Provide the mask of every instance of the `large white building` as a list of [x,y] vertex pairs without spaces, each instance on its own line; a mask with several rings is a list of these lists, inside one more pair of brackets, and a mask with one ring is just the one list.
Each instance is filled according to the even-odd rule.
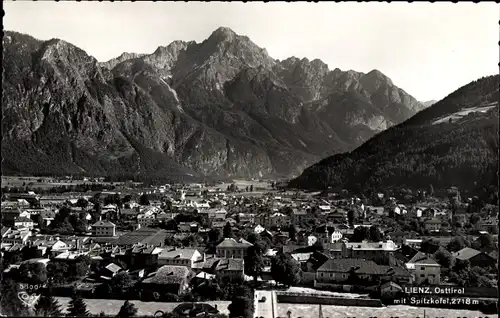
[[243,259],[245,256],[248,248],[253,245],[247,241],[243,239],[236,240],[231,238],[225,238],[220,244],[216,246],[216,253],[217,257],[224,258],[238,258]]
[[204,262],[204,255],[199,252],[198,250],[194,249],[185,248],[167,247],[158,255],[158,266],[169,265],[181,266],[185,266],[189,268],[189,269],[193,269],[195,263]]
[[91,226],[92,235],[94,236],[107,237],[111,237],[116,236],[116,225],[108,221],[98,221]]

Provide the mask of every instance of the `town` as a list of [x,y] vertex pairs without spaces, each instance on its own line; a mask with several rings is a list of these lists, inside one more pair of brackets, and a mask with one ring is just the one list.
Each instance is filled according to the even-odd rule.
[[[229,183],[169,184],[150,186],[134,182],[111,182],[102,178],[71,178],[3,177],[1,246],[3,281],[0,314],[10,316],[58,316],[62,315],[85,316],[242,317],[329,317],[328,308],[350,308],[351,317],[356,310],[395,312],[391,316],[414,316],[421,314],[423,307],[401,306],[411,297],[469,298],[454,305],[425,305],[428,311],[437,310],[442,317],[445,310],[472,310],[493,314],[497,312],[498,206],[486,204],[477,197],[461,197],[459,188],[449,188],[444,195],[437,196],[431,187],[415,192],[408,189],[375,193],[369,197],[344,190],[310,193],[286,188],[286,182],[264,180],[236,181]],[[18,293],[25,293],[36,305],[25,307]]]

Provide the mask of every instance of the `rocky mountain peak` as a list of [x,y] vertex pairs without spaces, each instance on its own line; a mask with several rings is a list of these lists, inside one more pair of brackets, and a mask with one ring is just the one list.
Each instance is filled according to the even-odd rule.
[[231,29],[230,28],[221,26],[214,31],[209,38],[210,39],[215,39],[223,41],[231,41],[235,39],[235,38],[239,36]]
[[377,69],[374,69],[365,75],[364,78],[368,80],[373,82],[376,86],[378,86],[383,83],[387,85],[393,85],[393,84],[390,78],[389,78]]
[[319,59],[315,59],[311,61],[311,64],[317,67],[325,68],[328,69],[328,65],[321,60]]
[[167,46],[160,46],[155,50],[154,55],[169,54],[175,57],[178,56],[179,52],[186,49],[191,45],[197,43],[193,41],[188,42],[177,40],[172,42]]
[[100,65],[105,68],[109,70],[113,69],[116,65],[124,61],[133,59],[141,57],[146,55],[147,54],[142,54],[125,52],[119,56],[105,62],[101,62]]

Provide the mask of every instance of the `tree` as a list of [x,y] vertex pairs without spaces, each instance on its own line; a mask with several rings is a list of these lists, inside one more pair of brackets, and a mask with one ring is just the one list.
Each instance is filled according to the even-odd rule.
[[234,318],[239,317],[248,318],[252,318],[254,313],[254,300],[253,291],[247,287],[241,286],[235,290],[233,295],[231,304],[228,307],[229,313],[230,311],[229,317]]
[[370,240],[374,242],[379,242],[383,239],[382,234],[377,226],[373,225],[372,225],[369,230]]
[[347,215],[348,219],[348,223],[351,228],[354,224],[357,218],[357,214],[355,210],[349,209]]
[[63,262],[49,262],[47,265],[47,276],[50,277],[51,282],[58,284],[64,284],[67,282],[69,274],[69,266],[67,263]]
[[349,270],[348,278],[347,281],[349,284],[354,285],[359,284],[359,277],[356,271],[359,269],[359,266],[355,267],[351,267]]
[[43,283],[47,280],[47,270],[44,264],[36,262],[38,263],[23,263],[19,268],[18,274],[19,276],[19,280],[23,282],[35,285]]
[[463,271],[468,271],[470,268],[470,262],[467,260],[456,259],[455,262],[453,269],[454,272],[459,273]]
[[145,206],[150,205],[149,196],[145,193],[141,195],[139,200],[139,204]]
[[45,295],[41,296],[37,303],[35,307],[35,312],[37,316],[46,317],[59,317],[63,316],[59,302],[53,296],[49,294],[50,295]]
[[279,253],[272,259],[271,266],[271,274],[274,280],[286,286],[292,286],[298,284],[300,281],[302,273],[298,262],[297,262],[288,254],[283,253]]
[[351,241],[354,242],[361,242],[364,240],[369,240],[370,238],[370,228],[363,226],[359,226],[354,229],[353,236]]
[[288,233],[289,235],[290,240],[292,241],[296,241],[297,230],[296,229],[294,225],[290,225]]
[[471,225],[475,225],[478,221],[480,221],[481,218],[480,217],[478,214],[472,214],[470,217],[469,222]]
[[80,215],[73,214],[69,216],[69,221],[75,232],[79,232],[82,233],[87,232],[88,223],[87,222],[85,213],[81,213]]
[[255,244],[256,245],[250,246],[247,250],[247,254],[244,259],[245,273],[250,276],[254,277],[254,282],[256,282],[259,275],[261,274],[264,267],[263,251],[260,249],[259,245]]
[[201,238],[198,234],[194,233],[187,236],[183,239],[182,240],[182,245],[185,247],[197,247],[202,245],[203,243],[203,238]]
[[89,203],[85,198],[79,198],[77,201],[76,206],[79,207],[84,208],[82,209],[88,208],[86,207],[90,204]]
[[7,279],[3,278],[2,283],[0,286],[0,302],[2,313],[8,317],[17,317],[28,316],[29,312],[22,302],[18,296],[18,293],[21,291],[18,283],[11,279]]
[[430,254],[434,254],[439,248],[439,246],[440,246],[438,241],[434,239],[428,239],[423,241],[422,240],[420,251],[424,253]]
[[321,241],[320,240],[316,240],[312,246],[312,250],[320,252],[323,252],[324,251],[324,247]]
[[231,225],[229,222],[227,222],[224,227],[223,230],[223,237],[226,238],[233,238],[233,233]]
[[134,282],[128,272],[120,272],[113,276],[113,277],[110,282],[110,286],[112,294],[116,297],[125,297],[134,285]]
[[254,186],[252,185],[250,185],[250,192],[253,192],[254,188]]
[[100,220],[101,216],[102,209],[100,201],[97,201],[94,206],[94,209],[92,214],[92,218],[95,222],[96,221]]
[[429,194],[430,196],[434,196],[435,192],[434,193],[434,188],[432,184],[430,184],[429,187]]
[[465,238],[461,236],[456,236],[458,237],[455,237],[449,242],[447,246],[447,250],[451,252],[456,252],[466,247],[470,246],[470,244]]
[[132,199],[132,197],[129,193],[127,196],[126,194],[122,200],[122,203],[129,203]]
[[79,294],[75,291],[73,291],[71,299],[68,304],[68,306],[67,310],[69,314],[69,316],[76,317],[86,317],[90,316],[90,312],[87,309],[86,305],[84,301]]
[[138,310],[133,303],[131,303],[127,300],[126,300],[120,309],[120,310],[117,316],[119,318],[128,318],[133,316],[137,314]]
[[447,251],[443,249],[439,249],[434,255],[434,257],[436,260],[442,267],[447,268],[451,268],[453,263],[453,258],[451,254]]
[[215,243],[219,241],[220,239],[220,231],[217,229],[216,228],[212,228],[208,233],[208,236],[209,242]]
[[493,237],[489,234],[481,234],[477,240],[478,249],[483,250],[481,249],[489,250],[494,249],[495,245]]

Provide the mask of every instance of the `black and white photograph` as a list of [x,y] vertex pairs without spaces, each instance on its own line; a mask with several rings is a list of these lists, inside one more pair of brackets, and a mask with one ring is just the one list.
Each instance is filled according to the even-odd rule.
[[497,3],[363,2],[183,2],[3,1],[1,190],[0,317],[299,318],[475,318],[498,317],[499,63],[499,31],[500,7]]

